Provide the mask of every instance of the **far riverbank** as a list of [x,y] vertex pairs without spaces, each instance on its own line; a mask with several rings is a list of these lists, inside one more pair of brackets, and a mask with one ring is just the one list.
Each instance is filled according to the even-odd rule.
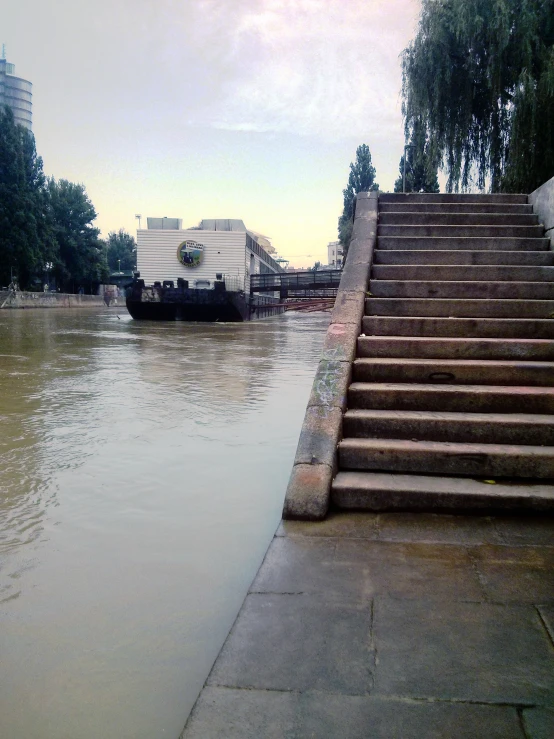
[[[0,309],[75,308],[107,306],[103,295],[72,294],[49,292],[32,292],[18,291],[14,294],[7,290],[2,290],[0,293]],[[119,297],[110,299],[110,306],[117,305],[125,306],[125,297]]]

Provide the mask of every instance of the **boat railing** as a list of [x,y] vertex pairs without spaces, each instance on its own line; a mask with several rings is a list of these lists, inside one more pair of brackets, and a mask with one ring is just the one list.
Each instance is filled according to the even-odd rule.
[[247,278],[236,275],[223,275],[222,281],[224,282],[226,291],[235,292],[245,292],[245,284]]

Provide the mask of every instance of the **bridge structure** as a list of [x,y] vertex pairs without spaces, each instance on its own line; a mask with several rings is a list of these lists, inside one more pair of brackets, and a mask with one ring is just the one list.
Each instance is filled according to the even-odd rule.
[[250,293],[279,291],[281,300],[291,298],[332,298],[336,296],[343,270],[321,270],[290,273],[277,273],[253,275],[250,278]]

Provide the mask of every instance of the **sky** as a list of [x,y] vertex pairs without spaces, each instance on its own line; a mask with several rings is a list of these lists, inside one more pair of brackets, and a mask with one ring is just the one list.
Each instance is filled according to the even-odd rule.
[[404,142],[400,92],[401,86],[400,55],[415,34],[420,0],[108,0],[4,0],[0,7],[0,43],[6,43],[6,58],[16,65],[15,74],[33,82],[33,132],[48,175],[84,184],[98,214],[96,224],[104,235],[123,228],[135,235],[138,222],[134,215],[159,216],[183,218],[183,227],[194,226],[203,218],[242,218],[249,229],[268,235],[279,253],[299,268],[327,262],[327,243],[337,238],[337,220],[342,211],[342,193],[358,144],[369,144],[380,188],[392,191]]

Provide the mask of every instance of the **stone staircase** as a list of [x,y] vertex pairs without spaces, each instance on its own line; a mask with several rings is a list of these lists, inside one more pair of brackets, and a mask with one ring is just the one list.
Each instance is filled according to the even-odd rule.
[[335,507],[365,509],[516,509],[553,510],[554,502],[554,252],[525,195],[386,195],[379,196],[379,223],[368,296],[348,393],[348,408],[343,419],[343,437],[338,449],[338,472],[332,484],[332,499]]

